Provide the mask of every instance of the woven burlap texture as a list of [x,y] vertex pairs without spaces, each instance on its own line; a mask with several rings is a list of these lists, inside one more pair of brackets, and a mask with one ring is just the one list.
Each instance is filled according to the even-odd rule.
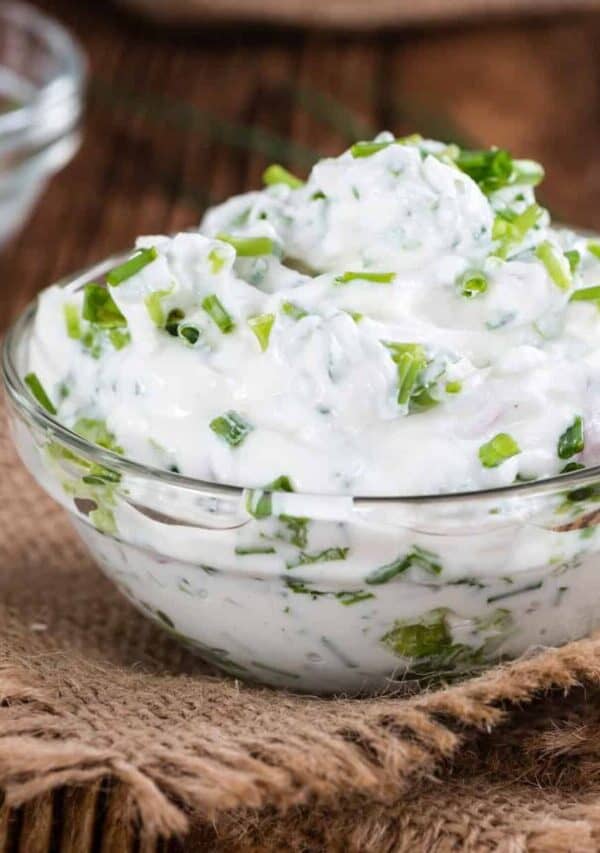
[[118,793],[117,807],[148,846],[157,836],[187,836],[193,850],[354,850],[358,851],[503,850],[590,851],[600,849],[600,689],[600,639],[583,640],[557,651],[550,650],[454,686],[411,697],[359,700],[301,697],[242,684],[212,672],[131,608],[94,566],[71,531],[64,512],[43,495],[15,457],[4,425],[0,439],[0,538],[2,606],[0,612],[0,782],[8,806],[40,803],[53,789],[77,790],[81,801],[102,780],[110,780]]

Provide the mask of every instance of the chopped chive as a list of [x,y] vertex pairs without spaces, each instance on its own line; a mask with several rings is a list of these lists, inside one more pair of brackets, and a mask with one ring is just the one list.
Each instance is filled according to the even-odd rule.
[[[290,493],[294,491],[293,486],[289,477],[285,475],[281,475],[270,483],[264,486],[263,489],[257,489],[249,490],[246,499],[246,510],[257,519],[262,519],[268,517],[272,514],[272,492],[282,491]],[[303,547],[305,543],[304,537],[300,540],[304,543],[297,547]],[[294,519],[295,522],[302,521],[306,521],[302,519]]]
[[106,329],[123,327],[127,326],[127,321],[114,301],[111,295],[107,289],[97,284],[92,283],[85,285],[82,313],[83,318],[89,322]]
[[131,335],[127,329],[123,330],[119,328],[113,328],[108,330],[108,336],[110,341],[114,348],[118,351],[122,349],[131,342]]
[[600,300],[600,285],[598,285],[579,289],[573,292],[570,297],[570,302],[579,301],[593,301]]
[[349,314],[356,324],[360,323],[364,317],[364,316],[361,312],[351,311],[346,312]]
[[513,161],[513,171],[510,182],[516,184],[526,184],[532,186],[537,186],[544,179],[545,173],[543,166],[536,161],[524,159],[518,159]]
[[468,175],[479,185],[483,192],[490,193],[508,184],[513,174],[513,160],[510,154],[504,149],[493,148],[486,150],[474,150],[460,149],[455,161],[459,169]]
[[225,264],[227,260],[219,252],[217,248],[213,248],[209,253],[208,258],[212,274],[217,274],[221,271]]
[[282,304],[282,309],[283,313],[295,320],[299,320],[307,316],[308,316],[308,312],[303,309],[303,308],[292,302],[287,301]]
[[457,394],[461,392],[462,388],[462,383],[457,380],[451,381],[446,382],[445,389],[446,393],[451,394]]
[[417,386],[420,375],[427,365],[427,360],[423,347],[418,344],[401,344],[391,343],[385,345],[392,351],[392,358],[397,366],[398,380],[398,393],[397,400],[400,405],[407,405],[413,392]]
[[197,343],[200,337],[200,329],[196,326],[192,324],[181,323],[178,327],[178,336],[182,338],[187,343],[193,346]]
[[517,443],[511,436],[506,433],[499,433],[488,442],[484,444],[480,447],[478,452],[479,458],[484,467],[491,468],[497,467],[510,458],[520,453],[521,451]]
[[585,443],[584,441],[583,420],[581,416],[576,416],[573,422],[562,434],[559,439],[557,451],[560,459],[567,459],[583,451]]
[[82,334],[81,329],[79,308],[73,304],[64,304],[64,315],[66,328],[68,337],[75,340],[80,339]]
[[379,567],[370,573],[365,579],[366,583],[370,585],[378,585],[387,583],[395,577],[404,573],[414,566],[420,567],[431,574],[438,575],[442,572],[442,567],[436,554],[415,544],[407,554],[402,556],[388,564]]
[[248,318],[248,325],[256,337],[263,352],[268,348],[271,331],[275,320],[275,315],[271,313],[256,315]]
[[554,283],[562,290],[568,290],[572,283],[572,278],[568,261],[565,257],[561,250],[552,245],[549,241],[544,241],[537,246],[536,251],[536,256],[544,265],[548,274]]
[[600,242],[591,241],[587,243],[587,250],[594,256],[600,260]]
[[268,255],[273,254],[274,244],[270,237],[235,237],[231,235],[221,233],[217,235],[217,239],[227,243],[233,247],[239,257],[252,257],[257,256]]
[[371,599],[375,598],[374,593],[363,590],[359,590],[355,592],[343,591],[335,594],[335,596],[343,606],[350,606]]
[[286,564],[288,569],[292,569],[304,565],[309,565],[317,563],[344,560],[346,559],[349,551],[349,547],[331,547],[315,553],[309,553],[301,551],[296,559]]
[[325,200],[327,197],[322,191],[318,190],[312,194],[310,198],[311,201],[320,200]]
[[202,301],[202,307],[215,323],[223,334],[229,334],[235,327],[235,323],[232,317],[224,307],[218,298],[215,294],[211,294]]
[[446,612],[443,608],[426,614],[420,623],[410,623],[399,620],[395,621],[392,628],[381,638],[381,642],[395,654],[400,656],[419,660],[439,656],[450,655],[454,649],[451,633],[447,623]]
[[145,297],[144,302],[149,315],[153,323],[159,328],[163,328],[165,324],[165,317],[164,310],[162,306],[162,299],[171,294],[171,289],[167,290],[160,290],[154,291]]
[[235,554],[240,556],[253,555],[261,555],[276,554],[276,549],[271,546],[255,546],[253,547],[237,546],[235,548]]
[[56,415],[57,411],[42,385],[36,373],[30,371],[24,378],[24,382],[28,387],[32,395],[42,407],[46,409],[51,415]]
[[158,250],[154,247],[139,249],[132,257],[122,264],[112,269],[108,274],[106,278],[108,284],[114,287],[119,285],[126,280],[134,276],[158,257]]
[[562,468],[560,472],[561,474],[566,473],[571,473],[576,471],[585,469],[586,466],[580,463],[572,461],[568,463]]
[[486,292],[488,287],[487,277],[482,272],[466,271],[459,279],[459,288],[463,296],[470,298]]
[[335,284],[339,284],[339,285],[358,280],[360,280],[377,283],[391,283],[395,277],[395,273],[391,272],[347,272],[334,278]]
[[284,184],[293,189],[301,188],[304,184],[304,181],[294,175],[279,164],[271,164],[263,174],[263,181],[266,186]]
[[373,141],[359,141],[351,146],[351,153],[353,158],[361,158],[368,157],[394,144],[394,141],[379,142]]
[[105,421],[97,419],[87,418],[79,418],[73,426],[73,432],[93,443],[118,454],[123,454],[123,449],[117,444],[115,435],[107,428]]
[[166,319],[165,329],[171,336],[178,337],[178,330],[180,322],[184,319],[185,315],[181,309],[173,308],[169,313]]
[[569,264],[570,269],[571,273],[576,272],[581,260],[581,256],[579,251],[575,250],[569,250],[564,252],[564,256],[566,257]]
[[236,412],[231,410],[222,415],[212,420],[209,425],[212,431],[233,447],[239,446],[253,429],[252,425]]
[[492,238],[501,242],[496,254],[501,257],[506,257],[511,247],[522,242],[527,234],[537,223],[543,212],[542,208],[534,203],[525,209],[522,213],[518,214],[510,210],[505,210],[496,214],[492,230]]

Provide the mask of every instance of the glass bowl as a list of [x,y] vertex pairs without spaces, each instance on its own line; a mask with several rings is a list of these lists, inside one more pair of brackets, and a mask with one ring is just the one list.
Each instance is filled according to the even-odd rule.
[[3,2],[0,6],[0,248],[21,226],[51,175],[60,169],[71,159],[79,144],[78,126],[81,113],[85,73],[85,64],[82,53],[68,33],[58,24],[29,5],[16,2]]
[[[247,489],[196,480],[140,464],[91,444],[53,419],[30,395],[24,383],[28,340],[36,307],[32,303],[5,336],[2,373],[8,394],[11,430],[21,458],[42,487],[68,511],[73,525],[103,570],[138,607],[207,660],[233,676],[305,692],[357,694],[399,690],[434,679],[448,679],[543,647],[560,645],[600,628],[600,537],[600,467],[595,467],[541,481],[473,493],[410,497],[311,495],[282,491]],[[97,281],[126,255],[113,258],[61,284],[75,291],[91,280]]]

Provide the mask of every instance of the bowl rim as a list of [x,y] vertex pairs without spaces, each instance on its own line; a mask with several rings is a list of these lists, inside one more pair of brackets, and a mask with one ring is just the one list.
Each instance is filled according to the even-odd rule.
[[[121,473],[149,479],[158,479],[161,483],[216,497],[242,498],[250,492],[269,492],[268,487],[247,487],[198,479],[139,462],[106,449],[86,440],[69,429],[44,409],[30,393],[21,376],[16,361],[17,351],[36,312],[38,300],[37,294],[5,332],[2,343],[1,366],[3,383],[8,396],[19,413],[79,454],[102,466],[114,469]],[[536,498],[553,493],[574,490],[598,483],[600,472],[600,464],[591,467],[538,480],[485,489],[431,494],[399,495],[355,495],[336,492],[293,492],[299,496],[320,500],[325,498],[351,500],[356,507],[373,508],[378,505],[422,505],[440,506],[514,498]],[[61,278],[54,286],[73,291],[107,273],[113,267],[131,256],[131,249],[111,256],[74,274]]]
[[0,115],[0,151],[7,143],[10,148],[22,143],[23,139],[38,125],[43,124],[49,110],[53,110],[63,104],[81,96],[87,75],[87,62],[84,52],[70,32],[58,21],[30,4],[19,0],[9,0],[0,4],[0,21],[23,31],[33,33],[60,61],[60,67],[55,75],[43,85],[36,87],[30,99],[15,109]]

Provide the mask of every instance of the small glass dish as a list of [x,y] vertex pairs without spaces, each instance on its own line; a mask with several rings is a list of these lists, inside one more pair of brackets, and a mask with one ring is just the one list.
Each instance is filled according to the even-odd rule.
[[[362,497],[251,490],[196,480],[135,462],[90,443],[60,424],[31,396],[22,378],[27,371],[27,350],[36,308],[32,303],[5,336],[3,370],[13,438],[22,459],[39,484],[69,512],[72,523],[103,570],[139,608],[206,659],[236,677],[303,692],[356,694],[398,690],[432,679],[448,679],[547,646],[558,646],[600,628],[600,466],[544,480],[479,492],[415,497]],[[90,281],[102,282],[107,271],[128,256],[112,258],[61,284],[76,291]]]
[[22,225],[50,177],[71,159],[79,144],[78,126],[81,117],[85,79],[85,63],[82,52],[65,29],[48,17],[27,4],[9,1],[0,4],[0,249]]

